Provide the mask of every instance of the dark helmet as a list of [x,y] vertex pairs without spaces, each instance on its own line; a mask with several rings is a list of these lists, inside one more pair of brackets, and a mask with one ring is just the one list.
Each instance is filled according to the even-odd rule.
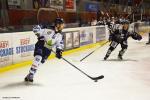
[[129,26],[130,22],[128,20],[124,20],[122,24],[123,25],[123,29],[128,30],[129,28]]
[[121,23],[124,24],[129,24],[131,23],[127,20],[125,20]]
[[54,24],[55,22],[55,26],[58,24],[63,24],[64,22],[65,21],[61,18],[56,18]]

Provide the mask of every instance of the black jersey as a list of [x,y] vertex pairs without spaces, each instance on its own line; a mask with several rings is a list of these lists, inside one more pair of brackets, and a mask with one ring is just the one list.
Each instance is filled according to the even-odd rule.
[[131,37],[136,40],[141,40],[142,38],[142,36],[135,32],[129,32],[126,30],[123,29],[119,30],[115,30],[115,32],[109,35],[111,36],[109,37],[111,41],[115,41],[119,43],[124,42],[122,41],[127,41],[129,37]]

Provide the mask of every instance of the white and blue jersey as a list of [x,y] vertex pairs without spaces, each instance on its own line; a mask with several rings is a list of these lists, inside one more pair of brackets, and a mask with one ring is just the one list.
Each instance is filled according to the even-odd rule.
[[55,47],[61,49],[65,48],[64,47],[63,40],[63,35],[61,33],[57,32],[54,31],[56,30],[50,29],[45,29],[47,28],[39,30],[39,32],[35,32],[35,33],[38,37],[38,41],[44,41],[45,42],[44,47],[48,47],[46,48],[51,49]]
[[53,29],[49,29],[43,28],[45,29],[38,29],[41,28],[37,26],[33,28],[33,32],[34,32],[36,36],[37,34],[38,39],[37,43],[35,45],[34,56],[38,55],[42,56],[42,60],[45,61],[51,53],[51,50],[54,49],[59,49],[63,50],[64,49],[63,36],[60,32],[57,32]]

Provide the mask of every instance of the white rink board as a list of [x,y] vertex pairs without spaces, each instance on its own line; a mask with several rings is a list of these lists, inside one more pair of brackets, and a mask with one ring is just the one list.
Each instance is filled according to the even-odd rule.
[[[1,52],[0,59],[0,67],[2,67],[18,63],[31,60],[33,59],[34,44],[36,43],[37,39],[37,38],[32,31],[28,31],[26,32],[22,32],[10,33],[0,34],[0,48]],[[78,31],[80,35],[79,34],[80,45],[82,47],[81,42],[90,42],[88,43],[83,44],[85,45],[93,43],[96,43],[96,27],[104,27],[106,30],[105,26],[90,26],[88,27],[84,27],[70,28],[64,29],[63,32]],[[3,56],[2,52],[3,48],[6,52],[11,54],[5,54],[8,56]],[[80,37],[81,36],[81,32],[83,32],[84,30],[85,39]],[[9,52],[8,51],[8,49],[10,49]],[[89,34],[90,32],[90,36]],[[71,49],[73,49],[72,47]]]
[[[13,63],[17,63],[19,62],[31,60],[33,58],[34,44],[35,44],[37,40],[36,38],[38,38],[32,33],[34,32],[22,32],[18,33],[14,33],[13,36],[13,41],[16,41],[14,42],[13,43],[14,50]],[[18,34],[20,35],[17,35]]]

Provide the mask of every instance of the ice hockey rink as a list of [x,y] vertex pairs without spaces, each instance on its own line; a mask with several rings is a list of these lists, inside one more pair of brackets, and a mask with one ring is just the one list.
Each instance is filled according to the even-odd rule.
[[55,59],[49,60],[41,66],[35,76],[34,83],[32,84],[27,84],[23,81],[29,70],[30,66],[27,66],[0,74],[0,100],[150,100],[150,46],[144,44],[147,42],[147,35],[144,35],[142,41],[136,41],[129,38],[129,46],[127,51],[124,56],[124,60],[122,61],[117,60],[118,51],[121,49],[119,45],[116,50],[112,53],[110,57],[107,61],[102,61],[108,48],[108,44],[99,49],[94,53],[82,62],[78,61],[90,52],[96,48],[94,48],[80,52],[65,56],[63,57],[65,58],[88,74],[94,77],[96,76],[103,75],[105,76],[104,79],[95,82],[88,78],[73,67],[69,65],[69,64],[62,60]]

